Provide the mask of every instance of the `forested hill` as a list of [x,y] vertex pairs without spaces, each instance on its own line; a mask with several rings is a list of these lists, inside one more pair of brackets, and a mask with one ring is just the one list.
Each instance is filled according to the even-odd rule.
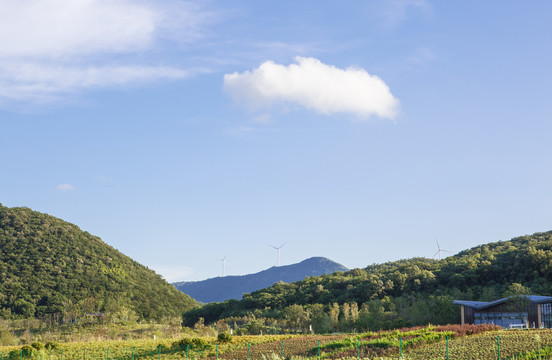
[[280,281],[287,282],[292,282],[304,279],[307,276],[327,274],[337,271],[345,271],[349,269],[331,260],[323,257],[313,257],[296,264],[274,267],[252,274],[237,276],[232,276],[218,277],[196,282],[181,282],[172,284],[178,289],[195,299],[202,302],[218,302],[230,299],[241,299],[243,294],[247,293],[268,287]]
[[[314,308],[330,312],[328,304],[345,305],[348,310],[352,304],[360,310],[364,305],[367,318],[378,312],[378,327],[387,321],[387,327],[405,324],[411,325],[433,323],[453,323],[459,320],[459,311],[452,303],[452,299],[462,299],[487,301],[497,299],[508,293],[518,292],[552,296],[552,231],[515,238],[511,240],[491,243],[466,250],[442,260],[416,258],[369,266],[364,269],[356,269],[346,272],[307,278],[291,284],[279,284],[245,295],[243,301],[229,301],[219,304],[211,304],[184,314],[184,324],[192,324],[201,316],[208,322],[232,316],[243,316],[253,313],[258,317],[282,317],[286,309],[300,304],[307,313],[313,314]],[[312,306],[320,303],[322,308]]]
[[166,282],[157,274],[106,244],[99,238],[81,230],[76,226],[49,215],[33,211],[27,208],[10,208],[0,205],[0,318],[17,317],[40,317],[51,314],[56,314],[56,318],[74,319],[88,313],[105,313],[112,316],[136,316],[146,319],[160,318],[167,316],[180,316],[183,311],[188,310],[197,305],[195,301]]

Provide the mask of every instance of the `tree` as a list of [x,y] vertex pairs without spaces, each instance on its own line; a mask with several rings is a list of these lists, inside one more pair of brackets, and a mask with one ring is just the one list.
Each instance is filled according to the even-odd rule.
[[324,311],[324,306],[321,304],[315,304],[310,308],[311,316],[311,322],[313,329],[314,333],[329,333],[332,329],[330,316]]
[[342,307],[343,318],[345,322],[348,322],[350,319],[350,306],[348,303],[344,303]]
[[304,309],[302,305],[295,304],[287,307],[284,310],[284,318],[290,329],[296,330],[300,330],[305,331],[308,327],[310,318],[310,314]]
[[337,327],[339,319],[340,309],[339,304],[336,302],[334,302],[330,308],[330,316],[331,324],[334,328]]
[[513,297],[523,295],[530,295],[532,290],[528,287],[526,287],[519,283],[511,283],[506,290],[503,295],[505,297]]
[[23,299],[17,299],[14,303],[14,305],[16,313],[24,317],[25,318],[29,318],[34,317],[35,313],[35,308],[34,304]]
[[[510,311],[522,313],[528,312],[529,305],[531,300],[527,297],[531,292],[530,288],[526,287],[519,283],[512,283],[504,293],[504,296],[508,298],[508,307]],[[527,322],[528,318],[523,317],[524,322]]]
[[356,302],[352,302],[350,305],[350,318],[353,323],[354,323],[358,320],[359,316],[359,310],[358,305]]

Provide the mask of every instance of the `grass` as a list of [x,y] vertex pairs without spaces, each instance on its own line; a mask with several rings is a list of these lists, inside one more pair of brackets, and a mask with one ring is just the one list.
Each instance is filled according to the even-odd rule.
[[161,323],[139,323],[117,324],[96,324],[92,323],[78,324],[48,325],[33,319],[13,321],[0,320],[0,346],[30,344],[34,342],[57,342],[61,343],[99,341],[128,340],[140,340],[158,338],[176,339],[188,335],[198,336],[207,335],[216,335],[216,330],[206,328],[201,331],[194,331],[190,329],[181,327],[179,318],[173,318]]
[[[399,355],[400,337],[403,339],[403,359],[408,360],[446,359],[446,338],[449,337],[449,351],[450,359],[460,360],[464,359],[493,360],[497,359],[497,336],[499,336],[501,359],[549,359],[552,355],[552,330],[497,330],[491,327],[483,328],[473,328],[456,326],[440,327],[424,327],[357,334],[325,335],[294,335],[234,336],[228,343],[220,343],[215,336],[204,336],[199,339],[199,332],[192,333],[188,330],[164,331],[159,326],[148,324],[138,326],[122,328],[123,334],[115,332],[122,329],[117,327],[105,329],[94,327],[87,328],[85,334],[81,333],[76,334],[66,329],[55,335],[55,339],[67,339],[71,341],[60,341],[57,348],[50,350],[43,349],[34,351],[22,359],[47,360],[132,360],[216,359],[225,360],[269,360],[318,359],[318,344],[320,340],[320,359],[358,359],[358,355],[363,359],[397,359]],[[22,345],[0,346],[2,360],[20,360]],[[187,348],[176,346],[179,339],[186,338],[197,338],[197,342],[185,341],[182,344],[198,344]],[[75,341],[87,336],[93,337],[84,341]],[[139,338],[133,338],[123,333],[134,334]],[[360,353],[357,347],[360,342]],[[284,354],[282,355],[282,341]]]
[[[493,360],[497,359],[499,349],[501,359],[524,359],[523,354],[528,353],[533,353],[541,346],[547,347],[552,345],[552,330],[544,329],[531,329],[529,330],[510,330],[492,331],[471,336],[454,339],[449,342],[449,355],[451,359],[463,360],[464,359]],[[446,359],[446,345],[442,342],[429,346],[421,347],[408,352],[407,355],[408,359],[416,360],[429,359]]]

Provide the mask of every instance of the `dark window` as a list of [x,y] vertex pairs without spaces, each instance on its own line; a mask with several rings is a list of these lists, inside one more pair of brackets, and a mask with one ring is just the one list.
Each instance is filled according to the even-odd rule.
[[503,313],[485,312],[474,313],[474,324],[492,324],[507,328],[511,325],[525,324],[528,320],[528,312],[505,312]]
[[552,328],[552,304],[550,303],[540,304],[541,308],[541,317],[542,325],[546,328]]

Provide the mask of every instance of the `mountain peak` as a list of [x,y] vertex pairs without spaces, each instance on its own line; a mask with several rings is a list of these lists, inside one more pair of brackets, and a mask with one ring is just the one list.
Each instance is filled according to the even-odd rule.
[[302,280],[308,276],[318,276],[348,269],[342,265],[324,257],[312,257],[295,264],[278,266],[273,266],[265,270],[252,274],[237,276],[233,276],[217,277],[195,282],[178,282],[173,284],[176,288],[195,299],[201,302],[219,302],[231,299],[241,299],[243,294],[266,288],[276,283],[281,282],[288,283]]

